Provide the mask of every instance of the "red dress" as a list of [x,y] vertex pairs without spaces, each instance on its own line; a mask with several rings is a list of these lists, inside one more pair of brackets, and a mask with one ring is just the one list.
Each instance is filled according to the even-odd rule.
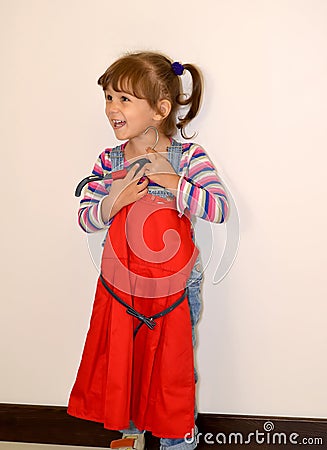
[[[68,405],[68,413],[77,417],[103,423],[105,428],[117,430],[128,428],[131,419],[138,429],[151,431],[156,436],[166,438],[182,438],[194,428],[195,386],[191,320],[187,298],[168,314],[154,320],[157,324],[152,329],[131,314],[126,312],[126,308],[114,298],[99,279],[88,333],[80,366]],[[198,252],[192,240],[190,222],[186,216],[178,217],[175,200],[171,201],[148,195],[142,199],[122,209],[116,216],[109,229],[103,253],[101,271],[106,284],[121,300],[146,317],[151,317],[166,309],[181,298]],[[133,336],[137,327],[137,334]]]

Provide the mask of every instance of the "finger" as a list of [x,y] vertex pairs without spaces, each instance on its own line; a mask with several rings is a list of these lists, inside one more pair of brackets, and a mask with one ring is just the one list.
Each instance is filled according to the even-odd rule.
[[[126,174],[125,178],[127,181],[131,181],[135,176],[136,173],[140,166],[140,165],[141,164],[137,163],[129,169],[127,175]],[[142,176],[140,172],[140,177]]]
[[147,147],[146,150],[147,153],[157,153],[155,149],[151,147]]
[[158,152],[154,149],[150,147],[148,147],[147,149],[146,147],[146,152],[150,157],[151,160],[151,155],[155,159],[158,154]]
[[136,196],[138,200],[139,199],[147,195],[148,191],[147,185],[145,188],[138,192],[137,192]]
[[140,181],[137,183],[137,187],[139,191],[141,191],[147,187],[149,183],[149,179],[146,177],[145,176],[143,180],[142,178],[144,177],[141,178],[142,181]]

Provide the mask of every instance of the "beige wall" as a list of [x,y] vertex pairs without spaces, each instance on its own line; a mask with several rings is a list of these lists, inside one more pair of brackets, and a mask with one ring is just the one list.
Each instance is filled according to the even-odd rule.
[[196,62],[203,70],[206,81],[206,95],[202,113],[192,127],[198,131],[197,141],[205,146],[224,178],[235,199],[240,219],[240,248],[232,269],[218,285],[212,282],[226,228],[213,226],[213,256],[207,269],[204,293],[205,308],[199,328],[199,349],[197,359],[200,369],[199,410],[206,412],[327,417],[326,378],[326,205],[327,31],[327,3],[323,0],[188,0],[164,2],[161,11],[151,0],[116,2],[101,0],[1,0],[1,152],[2,182],[1,319],[1,369],[0,402],[65,405],[73,382],[88,325],[97,273],[89,254],[86,238],[76,224],[77,201],[73,194],[77,182],[89,172],[97,155],[116,141],[105,120],[102,94],[95,81],[110,62],[127,49],[158,49],[183,62]]

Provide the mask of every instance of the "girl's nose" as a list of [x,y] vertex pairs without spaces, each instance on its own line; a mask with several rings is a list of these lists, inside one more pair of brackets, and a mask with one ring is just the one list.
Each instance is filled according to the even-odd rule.
[[119,110],[118,105],[116,102],[112,101],[111,102],[106,104],[106,111],[107,115],[111,113],[114,113],[118,111]]

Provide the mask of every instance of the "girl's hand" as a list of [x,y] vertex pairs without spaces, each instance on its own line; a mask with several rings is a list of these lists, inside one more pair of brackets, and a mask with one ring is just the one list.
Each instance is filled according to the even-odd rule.
[[115,180],[112,183],[109,194],[112,198],[113,202],[118,205],[120,209],[125,206],[138,200],[147,194],[147,186],[150,181],[146,178],[139,184],[140,180],[143,176],[143,171],[141,172],[135,177],[135,175],[139,167],[139,164],[135,164],[128,172],[124,178]]
[[144,171],[140,172],[135,176],[140,164],[135,164],[128,172],[124,178],[114,180],[110,188],[109,195],[102,201],[101,210],[103,221],[106,222],[112,217],[120,211],[123,207],[135,202],[143,197],[147,194],[147,188],[149,181],[146,177],[141,183],[140,180],[144,175]]
[[146,149],[148,159],[149,158],[151,162],[144,166],[144,171],[145,175],[149,177],[155,183],[168,189],[176,195],[176,190],[178,185],[179,177],[176,173],[171,165],[167,159],[164,155],[151,148]]

